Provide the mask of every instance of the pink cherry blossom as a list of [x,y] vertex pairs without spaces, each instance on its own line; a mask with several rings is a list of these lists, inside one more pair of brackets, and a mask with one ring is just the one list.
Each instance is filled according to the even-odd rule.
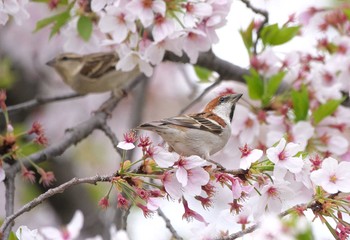
[[324,152],[329,152],[335,154],[339,156],[347,152],[349,147],[349,142],[347,138],[345,138],[339,130],[333,128],[320,126],[316,128],[316,133],[318,137],[319,142],[316,146],[317,149]]
[[120,56],[120,60],[117,64],[115,69],[120,70],[127,72],[132,70],[136,67],[138,67],[146,76],[150,77],[153,73],[153,69],[152,67],[144,57],[140,53],[136,51],[128,50],[124,55]]
[[232,126],[232,133],[233,135],[238,137],[241,144],[252,144],[259,134],[260,130],[260,126],[258,121],[256,115],[251,112],[246,108],[242,106],[238,105],[236,108],[237,113],[233,119]]
[[129,12],[125,9],[121,8],[122,7],[108,6],[110,7],[106,7],[106,14],[102,16],[99,22],[99,26],[100,30],[104,33],[111,33],[114,43],[120,43],[124,41],[130,32],[135,32],[136,30],[135,19],[134,15]]
[[39,230],[39,232],[46,238],[44,239],[61,240],[59,239],[65,240],[76,239],[79,235],[82,228],[83,227],[84,217],[81,211],[77,210],[69,224],[64,228],[63,229],[59,229],[52,227],[44,227]]
[[21,226],[17,229],[16,234],[17,239],[33,240],[44,240],[44,237],[39,234],[38,229],[31,230],[26,226]]
[[274,163],[275,163],[275,167],[278,167],[286,169],[293,173],[297,173],[300,172],[303,166],[303,161],[301,157],[296,157],[295,155],[302,150],[299,144],[294,143],[290,143],[286,144],[286,141],[283,137],[278,144],[274,147],[268,148],[266,152],[268,159]]
[[181,198],[183,193],[182,190],[182,184],[177,180],[174,172],[169,171],[164,173],[161,179],[164,186],[165,190],[169,195],[171,197],[174,199],[179,199]]
[[146,58],[153,64],[156,65],[162,62],[162,61],[167,50],[172,52],[178,56],[182,56],[182,43],[181,39],[175,37],[173,38],[169,38],[169,37],[159,42],[153,42],[146,48],[145,53]]
[[135,16],[137,16],[140,20],[144,27],[146,27],[150,26],[153,22],[154,18],[154,14],[157,13],[161,14],[163,16],[165,15],[166,7],[166,5],[164,1],[160,0],[133,0],[127,4],[126,8],[133,12]]
[[129,131],[129,132],[124,134],[124,141],[119,142],[117,146],[119,148],[125,150],[130,150],[135,148],[135,146],[134,144],[137,140],[137,136],[135,132],[133,131]]
[[[288,135],[288,139],[300,145],[301,149],[301,151],[305,149],[310,138],[313,137],[315,130],[313,126],[312,126],[310,122],[302,121],[300,121],[295,124],[292,124],[289,128]],[[270,131],[268,131],[267,136],[267,146],[271,146],[275,143],[285,135],[286,131],[285,127],[275,128],[275,126],[271,125],[269,127]]]
[[208,172],[201,167],[207,162],[198,156],[191,156],[189,157],[182,157],[175,163],[176,169],[176,176],[177,180],[181,183],[183,188],[185,192],[191,195],[199,195],[201,192],[201,186],[206,185],[209,181],[210,176]]
[[183,49],[186,53],[190,59],[190,63],[194,64],[196,62],[199,55],[199,52],[204,52],[208,51],[211,47],[211,44],[209,40],[204,32],[197,29],[187,29],[183,38]]
[[281,211],[283,203],[284,203],[286,199],[291,199],[293,195],[293,190],[287,185],[290,185],[289,182],[281,180],[275,179],[273,183],[271,182],[263,186],[261,190],[260,189],[261,196],[258,197],[257,202],[258,200],[256,207],[253,212],[255,217],[260,217],[265,214],[264,213],[265,211],[273,213],[278,213]]
[[329,157],[322,162],[322,168],[312,172],[310,177],[313,183],[317,185],[322,187],[323,189],[329,193],[336,193],[339,191],[346,192],[350,192],[350,162],[342,162],[338,163],[336,159]]
[[194,27],[199,18],[207,17],[211,15],[212,13],[212,7],[210,4],[203,2],[187,2],[185,5],[185,9],[186,11],[184,17],[184,22],[185,26],[190,27]]
[[155,16],[153,29],[152,31],[152,35],[156,43],[157,42],[161,41],[175,32],[175,24],[174,20],[161,15],[162,14],[156,14]]
[[247,144],[244,147],[240,148],[239,148],[242,154],[241,156],[240,163],[240,168],[245,170],[250,168],[251,164],[254,162],[255,162],[261,158],[263,154],[263,151],[259,149],[250,149]]

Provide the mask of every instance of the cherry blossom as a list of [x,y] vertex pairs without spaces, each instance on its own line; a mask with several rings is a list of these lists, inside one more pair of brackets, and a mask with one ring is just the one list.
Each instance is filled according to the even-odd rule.
[[233,135],[238,137],[240,141],[241,144],[252,144],[254,140],[259,135],[260,131],[260,126],[258,121],[256,115],[251,112],[246,108],[242,106],[238,105],[235,110],[241,114],[236,114],[233,120],[232,125],[232,133]]
[[135,32],[136,30],[135,20],[135,16],[126,10],[119,6],[110,6],[106,8],[106,15],[102,16],[99,22],[99,26],[100,30],[104,33],[110,33],[113,39],[114,43],[118,44],[123,42],[127,37],[130,32]]
[[329,152],[335,154],[339,156],[346,153],[348,151],[349,147],[349,143],[348,139],[344,137],[340,131],[336,129],[328,127],[326,127],[320,126],[316,128],[316,133],[318,137],[319,142],[316,146],[317,149],[324,152]]
[[40,229],[39,231],[45,238],[46,239],[58,240],[60,239],[65,240],[76,239],[79,235],[82,228],[83,227],[84,217],[81,211],[77,210],[69,224],[64,228],[63,229],[59,229],[52,227],[45,227]]
[[9,18],[9,16],[13,16],[15,21],[18,25],[22,25],[23,21],[29,18],[29,14],[25,8],[28,3],[28,0],[8,0],[4,1],[0,1],[0,24],[4,26],[7,22]]
[[17,238],[23,240],[21,239],[30,240],[44,240],[44,237],[40,235],[40,234],[37,229],[31,230],[26,226],[21,226],[17,229],[16,234],[16,236]]
[[245,170],[250,168],[250,167],[253,162],[255,162],[261,158],[263,154],[263,151],[259,149],[250,149],[247,144],[244,147],[240,148],[241,153],[242,153],[240,161],[240,168]]
[[[315,130],[313,126],[312,126],[310,122],[302,121],[300,121],[295,124],[291,125],[289,128],[288,135],[288,139],[291,141],[300,145],[301,151],[305,150],[309,140],[314,136]],[[270,125],[269,128],[271,129],[267,134],[267,146],[271,146],[284,136],[285,132],[286,132],[284,127],[276,128],[275,127]]]
[[165,15],[166,7],[166,5],[164,1],[160,0],[133,0],[127,4],[126,8],[133,12],[140,20],[144,27],[147,27],[151,25],[154,19],[154,14],[157,13],[161,14],[163,16]]
[[266,152],[268,159],[274,163],[275,163],[275,168],[277,167],[286,169],[293,173],[297,173],[300,172],[303,166],[303,161],[301,157],[297,157],[295,156],[301,149],[300,145],[295,143],[289,142],[291,143],[286,144],[286,141],[283,137],[278,144],[274,147],[268,148]]
[[134,131],[130,131],[130,132],[124,134],[124,141],[119,142],[117,146],[117,147],[122,149],[125,150],[130,150],[134,148],[135,148],[134,142],[135,143],[137,141],[137,137],[135,132]]
[[346,192],[350,192],[350,162],[342,162],[338,163],[338,161],[331,157],[327,157],[322,163],[322,168],[312,172],[310,176],[313,183],[317,185],[322,187],[323,189],[329,193],[336,193],[339,191]]
[[196,62],[199,55],[199,52],[205,52],[209,50],[211,46],[211,44],[205,33],[203,31],[196,29],[190,29],[186,31],[184,36],[183,37],[183,49],[190,59],[190,63],[194,64]]
[[293,190],[289,187],[290,183],[286,181],[282,180],[275,179],[273,183],[271,181],[264,185],[260,191],[261,195],[256,199],[257,203],[255,207],[253,212],[255,217],[259,218],[263,215],[265,211],[272,213],[279,213],[281,210],[284,203],[286,199],[292,199],[293,194]]
[[211,16],[212,12],[212,7],[210,4],[203,2],[187,2],[185,5],[186,12],[185,13],[184,18],[184,22],[185,26],[190,27],[194,27],[196,24],[199,18],[207,17]]

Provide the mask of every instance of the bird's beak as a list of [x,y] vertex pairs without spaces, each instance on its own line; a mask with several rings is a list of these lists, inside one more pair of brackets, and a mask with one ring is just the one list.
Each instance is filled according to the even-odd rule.
[[56,61],[54,60],[56,59],[53,59],[49,61],[45,64],[52,67],[54,66]]
[[239,102],[237,101],[244,95],[242,94],[232,94],[231,97],[230,101],[233,103]]

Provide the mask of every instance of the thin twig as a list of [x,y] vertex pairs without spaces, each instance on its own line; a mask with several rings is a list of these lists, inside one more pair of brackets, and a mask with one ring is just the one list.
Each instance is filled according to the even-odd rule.
[[[67,94],[59,96],[51,97],[46,97],[48,98],[41,97],[27,101],[22,103],[7,107],[7,110],[9,113],[14,112],[21,110],[25,110],[41,105],[54,102],[66,100],[76,98],[84,96],[76,93],[69,93],[71,94]],[[0,113],[2,113],[2,111],[0,108]]]
[[268,22],[269,21],[269,17],[268,12],[262,9],[257,8],[251,5],[250,1],[248,0],[241,0],[247,7],[247,8],[251,9],[254,13],[262,15],[264,18],[263,22],[260,25],[257,31],[257,36],[255,42],[254,40],[253,51],[254,55],[258,54],[257,53],[257,45],[260,38],[260,35],[263,28]]
[[122,156],[123,153],[122,150],[117,147],[119,141],[117,137],[113,132],[111,128],[106,124],[108,123],[104,123],[98,128],[105,133],[105,134],[110,140],[114,148],[119,155]]
[[[5,197],[6,200],[5,205],[6,217],[11,216],[14,212],[14,206],[15,186],[15,174],[9,174],[8,176],[7,174],[5,181],[4,180],[5,188],[5,192],[6,190]],[[14,222],[10,223],[8,228],[3,231],[0,231],[0,236],[3,236],[4,239],[8,239],[11,229],[14,223],[12,223]]]
[[16,212],[5,218],[3,223],[0,228],[0,233],[3,233],[6,228],[18,217],[24,213],[29,211],[47,199],[59,193],[62,193],[67,189],[75,185],[83,183],[95,184],[96,186],[97,182],[109,182],[113,176],[114,175],[108,176],[101,176],[97,175],[93,177],[81,178],[74,178],[69,181],[64,183],[57,187],[49,189],[49,190],[42,194],[37,197],[23,206],[18,210]]
[[[235,233],[223,238],[218,238],[218,240],[233,240],[243,236],[254,231],[259,227],[260,223],[256,223],[258,224],[253,225],[250,227],[246,228],[246,229]],[[311,208],[313,204],[298,204],[300,205],[296,205],[286,210],[278,215],[281,218],[291,213],[294,209],[299,208]]]
[[182,114],[192,107],[194,105],[203,99],[204,96],[211,90],[219,84],[222,80],[220,77],[219,79],[203,90],[203,92],[196,98],[192,101],[184,108],[180,111],[180,114]]
[[183,238],[180,236],[178,234],[174,227],[172,225],[170,220],[159,207],[157,211],[157,212],[160,217],[162,217],[166,224],[167,229],[168,228],[172,235],[174,239],[182,240]]
[[[79,124],[67,131],[65,135],[61,141],[58,141],[46,148],[41,151],[37,152],[17,161],[16,163],[5,169],[6,175],[18,172],[20,169],[20,161],[26,166],[30,166],[30,162],[38,163],[44,161],[53,157],[62,155],[68,148],[72,146],[77,144],[91,134],[94,130],[99,128],[105,124],[110,114],[119,102],[124,96],[117,97],[113,96],[102,104],[103,108],[97,111],[87,120]],[[138,76],[133,82],[125,91],[128,92],[140,82],[140,78]]]

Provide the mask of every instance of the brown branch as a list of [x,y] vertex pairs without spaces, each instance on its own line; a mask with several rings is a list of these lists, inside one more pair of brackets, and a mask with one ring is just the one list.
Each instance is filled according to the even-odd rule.
[[[87,120],[83,122],[68,130],[62,140],[54,143],[43,150],[21,159],[11,166],[5,169],[6,175],[15,173],[20,170],[20,162],[24,163],[25,166],[29,166],[31,161],[37,163],[47,160],[52,157],[59,156],[65,152],[69,147],[77,144],[88,136],[96,129],[103,127],[111,113],[118,103],[124,96],[117,97],[113,96],[103,103],[99,110]],[[137,77],[133,82],[125,91],[127,92],[136,86],[136,84],[140,82],[141,78]]]
[[93,177],[81,178],[74,178],[67,182],[62,184],[56,188],[52,188],[37,197],[23,206],[18,210],[14,213],[9,216],[6,217],[3,223],[0,228],[0,234],[4,232],[8,227],[11,223],[12,224],[15,219],[24,213],[29,211],[47,199],[59,193],[62,193],[67,189],[75,185],[83,183],[87,183],[96,185],[98,181],[99,182],[109,182],[113,176],[114,175],[108,176],[99,176],[97,175]]
[[[238,66],[219,58],[211,51],[205,53],[201,53],[198,58],[196,65],[209,69],[218,73],[221,79],[228,80],[234,80],[240,82],[245,83],[243,76],[246,75],[250,75],[249,70]],[[179,57],[174,54],[168,51],[165,56],[164,60],[185,63],[189,63],[189,57],[185,54],[181,57]]]
[[122,150],[117,147],[117,146],[119,142],[118,138],[116,136],[112,130],[107,124],[108,123],[104,123],[98,128],[105,133],[105,134],[110,140],[114,148],[119,155],[122,156],[123,153]]
[[[15,174],[9,174],[8,176],[7,174],[5,181],[4,180],[5,190],[5,198],[6,200],[5,205],[6,217],[7,217],[11,216],[14,212],[14,206],[15,186]],[[4,239],[8,239],[11,229],[14,223],[13,222],[8,224],[11,226],[9,227],[3,231],[0,231],[0,240],[2,236]]]
[[162,217],[166,224],[167,229],[168,228],[172,235],[172,238],[170,239],[176,239],[180,240],[184,239],[180,236],[178,234],[174,227],[172,225],[170,220],[159,207],[157,211],[157,212],[160,217]]
[[[84,96],[76,93],[69,93],[71,94],[66,94],[61,96],[49,97],[46,98],[42,97],[41,97],[27,101],[22,103],[7,107],[7,110],[9,113],[18,111],[23,110],[25,110],[41,105],[54,102],[62,101],[75,98],[81,97]],[[2,111],[0,108],[0,113],[2,113]]]
[[[218,238],[218,240],[233,240],[243,236],[249,233],[251,233],[255,231],[259,226],[259,223],[255,224],[250,227],[246,228],[247,229],[235,233],[223,238]],[[294,209],[299,208],[310,208],[314,205],[312,204],[298,204],[300,205],[296,205],[286,210],[278,215],[281,218],[291,213]]]
[[264,18],[263,22],[260,25],[257,31],[257,36],[255,42],[254,40],[253,48],[253,52],[255,56],[257,53],[257,45],[260,38],[260,35],[263,28],[268,22],[269,20],[269,16],[268,12],[262,9],[257,8],[251,5],[250,1],[248,0],[241,0],[247,7],[247,8],[251,9],[254,13],[262,15]]

